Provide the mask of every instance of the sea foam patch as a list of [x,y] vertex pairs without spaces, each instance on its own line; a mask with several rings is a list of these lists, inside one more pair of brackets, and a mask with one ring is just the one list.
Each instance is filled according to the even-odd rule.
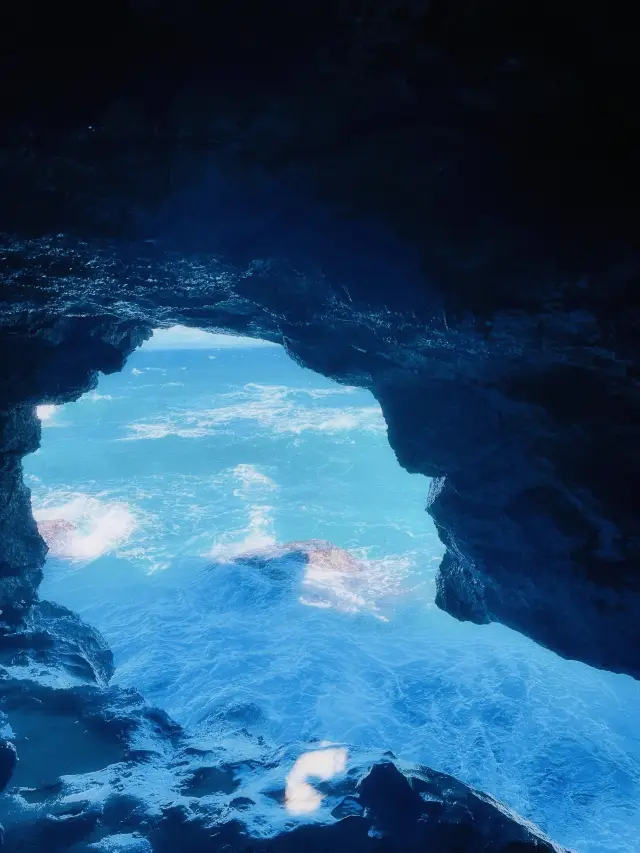
[[275,553],[276,541],[274,517],[274,507],[265,501],[265,494],[277,490],[278,486],[272,479],[251,464],[240,463],[229,472],[233,481],[237,484],[233,491],[234,496],[243,502],[246,524],[236,529],[219,534],[208,555],[222,561],[235,559],[240,556],[261,553]]
[[[271,351],[216,352],[215,362],[202,352],[136,353],[126,372],[104,377],[98,391],[114,398],[108,403],[65,407],[48,421],[66,428],[46,431],[41,451],[24,459],[36,507],[54,510],[47,518],[69,554],[103,553],[85,572],[86,557],[52,561],[45,568],[42,596],[71,607],[104,634],[117,659],[116,684],[137,689],[187,727],[196,726],[211,749],[225,749],[229,762],[246,768],[237,794],[255,801],[256,833],[296,821],[331,819],[333,786],[299,757],[337,744],[348,749],[349,778],[392,749],[398,760],[447,772],[509,804],[569,848],[586,853],[630,853],[640,837],[640,745],[637,728],[640,683],[563,660],[500,625],[477,626],[455,621],[434,606],[435,571],[443,550],[424,508],[429,482],[401,470],[384,437],[384,419],[369,393],[331,384],[296,365],[278,348]],[[86,507],[72,522],[61,519],[61,508],[80,495],[95,497],[97,514],[116,504],[131,514],[137,527],[126,539],[100,527]],[[124,436],[156,438],[178,432],[190,440],[117,443]],[[161,806],[162,787],[145,766],[142,776]],[[272,792],[283,791],[289,774],[289,807]]]
[[110,551],[115,549],[129,538],[137,526],[136,519],[128,504],[118,501],[104,501],[86,494],[78,493],[74,494],[51,496],[44,506],[34,508],[34,516],[39,527],[41,534],[47,543],[52,555],[79,561],[91,561]]
[[36,415],[44,426],[48,426],[52,425],[52,422],[56,413],[59,409],[59,406],[48,404],[44,404],[36,407]]
[[386,425],[379,406],[327,406],[308,402],[353,393],[355,389],[339,386],[334,389],[296,389],[285,386],[248,383],[241,389],[218,396],[218,407],[199,410],[174,410],[152,421],[142,420],[128,424],[126,440],[157,439],[172,435],[184,438],[199,438],[229,427],[236,421],[252,421],[258,426],[277,434],[314,432],[335,433],[361,431],[385,432]]

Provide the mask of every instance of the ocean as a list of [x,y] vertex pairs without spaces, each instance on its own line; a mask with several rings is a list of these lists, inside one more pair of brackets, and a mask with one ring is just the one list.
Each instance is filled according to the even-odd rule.
[[[387,441],[385,422],[376,400],[365,390],[339,385],[295,364],[280,347],[253,347],[242,341],[188,336],[135,351],[121,374],[101,377],[98,388],[71,405],[40,407],[43,447],[25,460],[25,474],[38,522],[66,522],[48,557],[41,594],[76,611],[102,632],[115,653],[115,684],[135,687],[195,734],[219,744],[226,757],[243,757],[260,742],[265,771],[256,771],[256,788],[291,773],[292,762],[320,744],[335,747],[335,774],[391,753],[404,768],[423,763],[487,792],[538,825],[556,841],[583,853],[632,853],[640,836],[640,683],[562,659],[501,625],[477,626],[458,622],[434,607],[435,577],[443,549],[425,506],[430,481],[401,469]],[[299,542],[322,559],[291,560],[284,545]],[[298,811],[325,820],[318,803],[308,797]],[[264,819],[276,828],[284,808],[276,803]]]

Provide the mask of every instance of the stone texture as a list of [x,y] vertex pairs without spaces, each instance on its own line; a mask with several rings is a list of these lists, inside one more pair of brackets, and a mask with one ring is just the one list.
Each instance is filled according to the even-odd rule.
[[[229,853],[284,853],[297,850],[375,853],[415,853],[433,848],[446,853],[564,853],[540,832],[491,798],[445,775],[422,767],[405,776],[391,763],[382,763],[362,773],[354,766],[338,780],[320,783],[335,822],[300,819],[273,828],[263,813],[265,795],[280,802],[284,791],[271,791],[273,766],[288,766],[281,749],[264,761],[265,742],[239,726],[235,738],[244,738],[254,759],[229,762],[222,744],[211,743],[211,728],[186,732],[162,711],[148,705],[136,691],[106,685],[113,666],[99,634],[63,608],[43,601],[34,607],[30,619],[41,631],[22,631],[18,662],[6,654],[16,633],[0,638],[0,720],[2,735],[0,746],[0,815],[3,849],[9,853],[76,853],[128,851],[132,853],[195,853],[225,850]],[[48,635],[47,654],[42,656],[44,630]],[[257,799],[242,794],[248,785]],[[70,654],[71,637],[76,639],[75,654]],[[255,838],[249,821],[261,829]],[[256,792],[255,776],[264,788]]]
[[114,672],[113,654],[98,631],[85,623],[74,613],[61,605],[46,601],[37,601],[31,608],[19,629],[8,631],[0,635],[0,674],[6,666],[9,671],[19,672],[21,668],[26,668],[23,674],[30,676],[42,670],[52,676],[54,672],[63,683],[71,679],[78,682],[106,686]]
[[[0,584],[3,618],[14,625],[34,601],[44,550],[30,515],[19,459],[38,443],[32,405],[72,399],[94,384],[97,370],[117,370],[151,327],[177,322],[256,335],[283,342],[293,357],[327,375],[371,388],[382,406],[398,461],[408,469],[447,479],[430,508],[448,550],[440,571],[438,604],[460,619],[503,622],[567,656],[638,677],[640,644],[637,491],[640,479],[638,367],[638,117],[635,87],[638,61],[629,11],[619,3],[605,19],[598,4],[543,0],[522,4],[516,16],[507,0],[359,2],[186,3],[125,1],[92,6],[90,22],[72,3],[59,4],[33,21],[18,7],[7,25],[2,87],[3,145],[0,155],[3,308],[0,317],[1,481],[3,551]],[[90,35],[100,20],[101,45]]]

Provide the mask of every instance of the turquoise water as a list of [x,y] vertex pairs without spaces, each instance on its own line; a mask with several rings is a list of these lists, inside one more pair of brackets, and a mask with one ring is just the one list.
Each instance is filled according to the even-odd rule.
[[[429,481],[401,470],[388,444],[381,412],[369,392],[338,385],[298,366],[279,348],[227,348],[139,350],[120,374],[101,378],[98,389],[71,405],[41,408],[43,447],[24,462],[38,521],[66,520],[75,527],[55,544],[47,562],[42,594],[75,610],[102,631],[116,654],[116,683],[136,686],[145,696],[194,731],[223,745],[227,759],[250,748],[238,729],[259,737],[274,772],[284,776],[293,757],[324,741],[344,747],[348,767],[369,761],[391,749],[400,762],[428,764],[485,790],[542,827],[555,840],[584,853],[636,852],[640,821],[640,683],[563,660],[499,625],[480,627],[459,623],[434,607],[434,577],[443,550],[424,507]],[[278,559],[283,542],[326,539],[359,561],[319,567]],[[255,552],[276,556],[268,564],[245,558]]]

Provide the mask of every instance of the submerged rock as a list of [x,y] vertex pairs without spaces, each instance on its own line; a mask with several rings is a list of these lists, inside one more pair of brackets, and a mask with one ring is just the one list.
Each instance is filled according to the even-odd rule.
[[359,573],[363,567],[362,563],[346,550],[338,547],[326,540],[313,539],[302,541],[293,541],[286,544],[284,548],[305,554],[309,567],[325,571],[343,573]]
[[[281,749],[271,754],[262,740],[241,729],[236,734],[255,757],[231,762],[220,745],[200,746],[218,729],[205,727],[192,735],[177,725],[163,712],[148,705],[135,690],[94,686],[53,686],[60,669],[44,663],[38,677],[32,669],[28,677],[15,678],[8,667],[2,674],[0,709],[9,739],[0,741],[0,781],[7,787],[0,801],[0,821],[4,827],[4,849],[10,853],[77,853],[98,850],[206,853],[223,848],[228,853],[291,853],[298,850],[341,853],[421,853],[432,847],[443,853],[514,853],[559,851],[543,835],[494,800],[445,775],[418,767],[405,776],[389,762],[374,766],[359,782],[356,769],[333,764],[313,802],[327,801],[319,823],[313,807],[302,815],[290,810],[282,778],[282,790],[272,790],[274,772],[287,764]],[[318,768],[317,762],[311,762],[311,786]],[[327,752],[320,744],[316,755]]]
[[69,540],[71,536],[76,530],[76,526],[72,523],[63,519],[55,519],[38,522],[38,531],[45,541],[50,552],[54,555],[64,555],[68,549]]

